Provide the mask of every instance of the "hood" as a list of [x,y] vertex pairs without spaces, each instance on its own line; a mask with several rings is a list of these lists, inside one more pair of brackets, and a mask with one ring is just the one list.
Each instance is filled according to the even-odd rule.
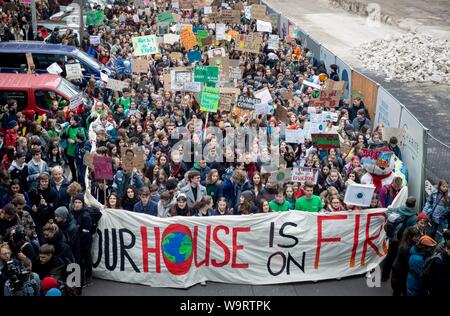
[[398,208],[398,213],[405,216],[414,216],[416,215],[416,211],[413,209],[409,208],[405,206],[401,207]]

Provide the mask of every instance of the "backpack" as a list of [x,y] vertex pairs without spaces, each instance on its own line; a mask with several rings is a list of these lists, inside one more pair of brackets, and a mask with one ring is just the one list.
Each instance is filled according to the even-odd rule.
[[386,233],[387,237],[390,241],[394,241],[399,242],[401,238],[401,236],[405,227],[406,221],[408,217],[400,214],[398,212],[394,211],[390,214],[389,214],[385,228]]
[[437,260],[444,261],[442,252],[438,254],[433,256],[426,259],[421,273],[420,276],[421,282],[422,280],[423,288],[428,292],[431,287],[432,280],[431,276],[431,269],[434,264]]

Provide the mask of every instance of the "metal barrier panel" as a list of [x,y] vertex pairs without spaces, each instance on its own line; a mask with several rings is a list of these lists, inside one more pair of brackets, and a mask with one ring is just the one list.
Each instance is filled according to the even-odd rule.
[[351,97],[352,85],[352,77],[351,79],[352,70],[350,66],[348,65],[342,60],[337,56],[336,57],[336,65],[338,66],[338,70],[339,76],[341,81],[347,81],[346,89],[345,90],[343,94],[343,98],[346,99]]
[[399,101],[390,94],[387,90],[380,86],[378,89],[376,108],[375,115],[374,126],[376,126],[381,122],[385,127],[398,128],[400,124],[400,117],[403,106]]
[[418,210],[423,206],[425,187],[425,169],[427,157],[427,130],[411,113],[406,107],[403,107],[401,113],[400,126],[398,127],[405,129],[405,138],[402,148],[401,146],[402,155],[402,159],[408,168],[408,183],[409,195],[415,196],[418,202],[416,206]]
[[317,66],[320,58],[320,48],[321,46],[319,42],[308,36],[307,41],[306,47],[310,49],[312,51],[314,59],[314,66]]
[[369,113],[372,124],[373,125],[375,114],[376,103],[377,103],[378,84],[372,80],[356,71],[352,69],[352,92],[358,92],[364,96],[364,103]]
[[426,174],[426,178],[434,184],[438,183],[440,179],[444,179],[450,182],[450,146],[445,144],[431,135],[432,134],[428,134],[427,157]]
[[280,14],[279,17],[279,27],[280,37],[283,38],[284,38],[289,35],[289,20],[285,16]]
[[322,45],[320,47],[320,62],[324,62],[328,73],[330,73],[330,65],[332,64],[336,64],[336,55]]

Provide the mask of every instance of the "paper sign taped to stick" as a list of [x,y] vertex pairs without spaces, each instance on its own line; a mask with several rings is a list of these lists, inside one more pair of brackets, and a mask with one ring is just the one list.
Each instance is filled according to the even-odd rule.
[[58,74],[58,75],[63,72],[62,68],[55,62],[53,63],[47,68],[47,72],[53,74]]
[[93,155],[93,163],[94,175],[96,180],[112,180],[113,178],[112,161],[112,157],[95,155],[94,157]]
[[121,153],[122,153],[121,164],[123,169],[127,172],[131,172],[135,168],[138,170],[142,170],[145,166],[145,161],[144,156],[145,154],[143,150],[137,150],[130,147],[123,147]]
[[107,83],[106,88],[109,89],[116,91],[123,91],[124,88],[128,88],[129,87],[129,83],[124,81],[117,80],[109,78]]
[[83,78],[82,70],[81,69],[81,65],[78,63],[75,63],[71,64],[65,64],[66,74],[66,78],[69,80],[75,79],[79,79]]

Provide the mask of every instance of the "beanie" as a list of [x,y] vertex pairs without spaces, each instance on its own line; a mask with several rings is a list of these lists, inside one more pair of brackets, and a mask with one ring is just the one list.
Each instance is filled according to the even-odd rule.
[[9,122],[7,126],[8,129],[12,129],[18,125],[17,121],[13,120]]
[[352,124],[348,124],[345,126],[345,130],[354,130],[354,126]]
[[84,195],[82,194],[77,194],[79,195],[75,195],[72,200],[73,202],[77,200],[79,200],[83,202],[84,205]]
[[60,290],[56,288],[54,288],[50,289],[48,292],[47,290],[46,296],[62,296],[62,294]]
[[59,207],[55,210],[55,216],[61,217],[62,218],[67,219],[69,215],[69,212],[67,208],[63,206]]
[[58,283],[57,280],[51,277],[45,277],[41,282],[41,289],[45,292],[53,288],[57,287]]
[[428,215],[424,212],[420,212],[416,218],[416,222],[418,222],[423,219],[426,219],[424,220],[429,221],[429,219]]
[[430,247],[433,247],[437,245],[437,242],[433,239],[430,237],[426,235],[423,235],[419,240],[419,244]]

